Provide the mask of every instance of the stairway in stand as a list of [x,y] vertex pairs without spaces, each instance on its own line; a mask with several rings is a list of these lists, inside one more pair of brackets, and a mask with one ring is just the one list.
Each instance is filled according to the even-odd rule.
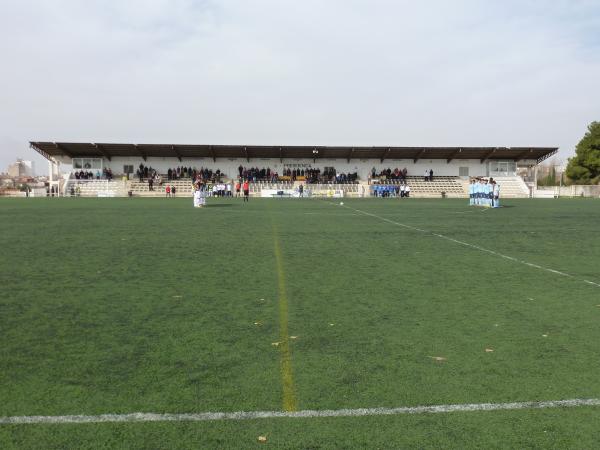
[[521,177],[517,176],[511,177],[493,177],[494,179],[500,187],[500,198],[529,198],[530,192],[528,187]]

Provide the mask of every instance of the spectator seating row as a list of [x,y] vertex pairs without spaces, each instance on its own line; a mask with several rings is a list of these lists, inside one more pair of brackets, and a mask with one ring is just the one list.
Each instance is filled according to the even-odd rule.
[[[134,196],[162,196],[166,195],[165,190],[167,184],[176,188],[176,196],[190,196],[192,188],[191,180],[187,178],[169,181],[163,178],[162,186],[155,182],[153,186],[154,191],[149,191],[149,186],[147,181],[140,182],[136,179],[129,181],[129,188]],[[255,183],[250,183],[250,190],[251,194],[260,194],[262,189],[279,190],[286,190],[294,188],[294,182],[290,181],[281,181],[276,183],[272,183],[268,181],[258,181]],[[235,192],[235,185],[236,181],[232,181],[232,191]]]
[[113,196],[125,196],[126,185],[121,180],[82,180],[70,179],[65,189],[65,195],[68,196],[74,195],[84,197]]
[[288,190],[294,188],[294,182],[290,181],[281,181],[274,183],[267,181],[258,181],[255,183],[250,183],[250,193],[260,193],[262,189],[269,190]]
[[416,197],[440,197],[443,191],[448,197],[464,197],[469,193],[464,189],[463,185],[458,177],[446,176],[434,176],[433,181],[425,181],[424,177],[414,176],[409,176],[406,178],[406,182],[411,188],[411,196]]
[[306,184],[304,188],[307,191],[318,191],[337,190],[341,190],[345,193],[359,193],[359,183],[343,183],[341,184]]
[[133,195],[148,196],[164,196],[166,195],[165,191],[167,184],[176,188],[176,196],[190,196],[192,187],[191,179],[187,178],[169,181],[165,178],[163,178],[162,186],[155,182],[153,186],[154,191],[150,191],[148,183],[146,180],[142,182],[136,179],[129,181],[129,189]]

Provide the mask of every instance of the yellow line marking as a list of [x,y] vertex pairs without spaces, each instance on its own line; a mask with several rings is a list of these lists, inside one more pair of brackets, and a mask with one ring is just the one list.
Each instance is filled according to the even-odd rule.
[[277,266],[279,299],[278,303],[279,309],[279,337],[280,341],[278,346],[280,350],[281,364],[281,372],[283,392],[283,410],[289,412],[297,410],[297,403],[293,378],[292,363],[292,357],[289,344],[288,327],[288,301],[286,291],[285,275],[281,250],[278,234],[277,226],[273,223],[274,247],[275,257]]

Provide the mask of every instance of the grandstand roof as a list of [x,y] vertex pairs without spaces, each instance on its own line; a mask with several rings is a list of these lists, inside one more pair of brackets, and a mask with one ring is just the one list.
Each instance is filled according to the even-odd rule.
[[558,148],[552,147],[396,147],[376,146],[372,147],[358,146],[290,146],[242,145],[190,145],[166,144],[97,143],[48,142],[30,142],[30,146],[46,158],[57,157],[103,157],[109,160],[113,157],[138,157],[145,160],[149,157],[160,157],[193,158],[243,158],[249,160],[253,158],[334,159],[380,159],[382,162],[387,159],[413,159],[416,163],[417,159],[445,159],[449,162],[454,159],[504,160],[535,160],[539,163],[557,152]]

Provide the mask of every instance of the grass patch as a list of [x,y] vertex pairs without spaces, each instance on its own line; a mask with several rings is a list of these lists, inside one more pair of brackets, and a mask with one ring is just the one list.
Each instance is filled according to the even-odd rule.
[[[581,280],[600,282],[599,202],[592,200],[505,200],[506,208],[484,212],[467,207],[464,200],[343,200],[347,208],[322,200],[211,200],[215,208],[192,209],[190,199],[0,199],[1,278],[0,323],[3,344],[0,353],[0,416],[123,413],[282,410],[281,349],[271,344],[281,341],[278,267],[275,259],[274,230],[279,243],[285,284],[293,385],[297,409],[328,409],[461,403],[526,401],[600,397],[598,345],[600,341],[600,289]],[[385,446],[549,446],[581,446],[597,441],[598,407],[549,411],[511,411],[396,417],[248,421],[243,423],[59,425],[0,426],[1,446],[37,447],[118,447],[125,441],[127,448],[243,447],[251,446],[259,434],[269,433],[269,442],[280,448],[312,448]],[[361,214],[356,209],[440,234],[573,275],[563,277]],[[567,430],[570,423],[581,431],[577,436]]]

